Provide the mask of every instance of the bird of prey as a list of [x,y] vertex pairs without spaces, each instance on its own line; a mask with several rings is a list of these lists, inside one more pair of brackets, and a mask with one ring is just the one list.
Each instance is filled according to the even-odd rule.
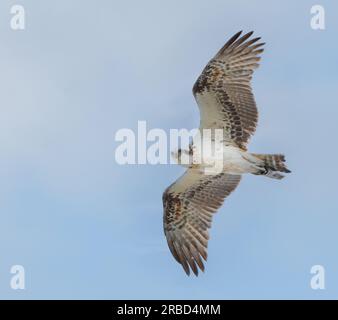
[[[260,38],[251,38],[253,31],[243,35],[241,30],[230,38],[214,57],[210,60],[193,86],[193,93],[199,108],[201,120],[199,130],[207,129],[221,129],[223,133],[223,167],[221,172],[211,175],[205,174],[203,162],[196,164],[190,162],[184,174],[165,190],[163,194],[164,224],[164,231],[170,251],[179,264],[180,263],[187,275],[192,271],[197,277],[199,270],[205,271],[203,260],[207,261],[208,230],[211,226],[213,214],[221,207],[225,198],[238,186],[242,174],[249,173],[256,175],[262,175],[279,180],[284,177],[281,173],[290,173],[285,164],[285,157],[281,154],[262,154],[248,153],[247,148],[248,140],[255,131],[258,118],[258,114],[251,86],[251,81],[254,70],[258,67],[264,43],[259,42]],[[191,156],[198,150],[192,142],[187,151],[179,149],[175,154],[176,160],[179,164],[183,153],[187,153]]]

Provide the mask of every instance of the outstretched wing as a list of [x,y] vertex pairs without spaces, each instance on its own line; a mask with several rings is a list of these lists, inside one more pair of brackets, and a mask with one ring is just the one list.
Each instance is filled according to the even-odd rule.
[[229,195],[237,186],[241,178],[241,175],[232,175],[223,173],[216,175],[207,175],[195,169],[188,169],[179,179],[166,189],[163,195],[164,219],[164,230],[170,250],[174,257],[182,266],[187,274],[190,275],[190,268],[198,276],[198,267],[204,272],[204,267],[202,259],[207,260],[208,230],[211,226],[212,216],[222,204],[225,197]]
[[208,128],[209,129],[224,129],[224,136],[226,141],[230,144],[238,146],[245,150],[249,137],[255,132],[258,118],[258,114],[250,83],[254,69],[259,66],[260,55],[263,51],[262,47],[265,43],[256,43],[260,38],[249,39],[253,32],[250,32],[241,37],[241,31],[233,36],[207,65],[195,83],[193,89],[193,93],[199,106],[201,118],[200,129]]

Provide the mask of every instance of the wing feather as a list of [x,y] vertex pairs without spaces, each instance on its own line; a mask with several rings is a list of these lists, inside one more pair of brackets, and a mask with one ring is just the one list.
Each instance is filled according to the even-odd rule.
[[207,249],[209,237],[208,229],[211,227],[212,217],[222,204],[225,197],[229,195],[236,187],[240,180],[241,176],[222,173],[217,175],[207,175],[195,169],[190,168],[177,181],[167,188],[163,195],[164,219],[163,217],[165,237],[166,236],[169,248],[175,259],[180,263],[188,276],[191,269],[195,275],[198,275],[198,269],[204,271],[203,259],[207,261]]
[[200,129],[223,129],[226,143],[245,149],[249,139],[254,133],[257,125],[258,117],[258,113],[254,97],[252,93],[251,84],[252,75],[255,69],[259,67],[260,55],[264,50],[262,47],[265,43],[257,43],[261,37],[251,38],[253,31],[241,36],[242,32],[238,32],[223,46],[215,56],[207,65],[195,83],[193,89],[193,93],[199,106],[201,117]]

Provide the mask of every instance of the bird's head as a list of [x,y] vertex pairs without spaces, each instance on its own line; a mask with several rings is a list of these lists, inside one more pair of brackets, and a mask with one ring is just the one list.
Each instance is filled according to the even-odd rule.
[[[171,152],[171,154],[176,163],[184,166],[187,165],[189,166],[191,158],[188,150],[183,150],[180,148],[176,151]],[[182,156],[183,155],[185,156]]]
[[171,154],[172,158],[176,161],[174,162],[177,162],[177,164],[180,164],[182,152],[182,149],[180,148],[176,151],[172,151]]

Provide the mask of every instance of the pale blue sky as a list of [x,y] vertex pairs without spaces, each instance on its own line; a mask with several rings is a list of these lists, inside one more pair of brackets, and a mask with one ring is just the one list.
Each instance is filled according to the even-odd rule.
[[[0,109],[0,298],[46,298],[161,299],[308,298],[338,298],[338,202],[337,102],[337,58],[338,4],[334,1],[188,1],[65,1],[16,1],[2,0],[0,6]],[[292,173],[283,182],[248,175],[214,218],[206,272],[197,278],[187,277],[169,253],[162,229],[162,191],[184,171],[177,166],[119,166],[114,162],[115,132],[121,128],[136,128],[138,120],[146,120],[150,128],[192,128],[198,126],[199,116],[191,91],[192,85],[206,63],[231,35],[241,29],[252,30],[267,43],[261,67],[255,74],[253,86],[260,113],[259,126],[249,151],[264,153],[284,152]],[[9,26],[11,4],[25,4],[27,29],[15,33]],[[9,289],[10,266],[21,263],[26,269],[26,290],[20,292]],[[315,31],[310,28],[310,7],[318,2],[326,8],[326,31]],[[310,288],[310,267],[319,263],[326,268],[326,290],[316,292]]]

